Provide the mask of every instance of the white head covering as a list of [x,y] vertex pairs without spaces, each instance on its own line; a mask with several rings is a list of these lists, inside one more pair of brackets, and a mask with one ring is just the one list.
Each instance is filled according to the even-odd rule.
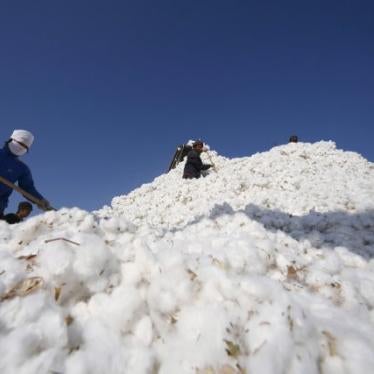
[[[34,137],[29,131],[25,130],[14,130],[11,136],[11,140],[12,140],[8,145],[10,150],[13,154],[17,156],[21,156],[25,154],[32,144],[34,140]],[[18,143],[21,143],[27,146],[27,148],[20,144]]]
[[33,143],[34,139],[34,137],[32,133],[26,130],[14,130],[10,138],[24,144],[29,148],[30,148]]

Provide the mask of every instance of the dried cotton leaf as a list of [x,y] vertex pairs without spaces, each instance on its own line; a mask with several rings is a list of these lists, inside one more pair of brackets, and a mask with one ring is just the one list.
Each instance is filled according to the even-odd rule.
[[44,283],[43,279],[40,277],[30,277],[32,278],[28,278],[21,281],[17,284],[10,290],[4,295],[0,298],[1,301],[13,298],[17,296],[22,297],[23,297],[33,292],[34,292],[42,287]]
[[297,277],[297,270],[292,266],[288,266],[287,269],[287,279],[296,279]]
[[336,339],[330,332],[326,331],[322,331],[322,333],[327,339],[329,351],[330,356],[335,356],[337,355],[336,340]]
[[54,290],[54,295],[55,301],[58,301],[59,297],[60,297],[62,288],[60,287],[56,287]]
[[191,270],[189,269],[187,269],[187,272],[189,275],[192,282],[196,277],[197,279],[197,274]]
[[229,356],[236,357],[240,355],[240,347],[239,345],[232,342],[233,341],[224,340],[224,341],[226,344],[226,351]]

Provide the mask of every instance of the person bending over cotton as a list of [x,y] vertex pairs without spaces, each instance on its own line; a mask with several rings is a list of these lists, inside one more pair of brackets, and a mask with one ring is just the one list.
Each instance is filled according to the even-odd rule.
[[[39,208],[47,211],[50,207],[49,202],[39,193],[35,187],[31,172],[28,166],[18,158],[28,152],[34,140],[34,136],[27,130],[14,130],[10,138],[0,150],[0,176],[13,183],[18,183],[19,187],[40,200]],[[8,204],[8,200],[13,190],[9,187],[0,182],[0,217],[3,217],[4,211]]]

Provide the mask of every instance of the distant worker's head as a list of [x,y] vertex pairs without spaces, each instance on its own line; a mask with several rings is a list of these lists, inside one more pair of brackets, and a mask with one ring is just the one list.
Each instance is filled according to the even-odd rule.
[[18,206],[17,215],[22,219],[27,217],[31,214],[32,210],[33,209],[31,204],[29,202],[23,201],[25,202],[20,202]]
[[289,142],[296,143],[298,142],[298,136],[294,135],[292,135],[291,137],[290,135]]
[[8,142],[7,143],[10,150],[13,154],[17,156],[21,156],[25,154],[29,149],[33,143],[34,139],[34,137],[31,132],[30,132],[26,130],[14,130]]
[[203,141],[199,140],[196,140],[193,144],[193,149],[197,151],[199,153],[203,152],[204,148],[204,144]]

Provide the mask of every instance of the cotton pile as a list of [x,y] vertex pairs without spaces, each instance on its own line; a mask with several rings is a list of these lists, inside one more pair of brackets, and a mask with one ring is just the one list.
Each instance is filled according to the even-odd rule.
[[228,159],[212,151],[202,155],[203,161],[216,164],[201,179],[182,180],[183,164],[126,195],[115,197],[111,206],[92,213],[75,208],[49,212],[12,227],[0,221],[0,373],[108,373],[198,373],[331,374],[372,372],[374,362],[374,165],[355,153],[338,150],[333,142],[292,143],[244,158]]

